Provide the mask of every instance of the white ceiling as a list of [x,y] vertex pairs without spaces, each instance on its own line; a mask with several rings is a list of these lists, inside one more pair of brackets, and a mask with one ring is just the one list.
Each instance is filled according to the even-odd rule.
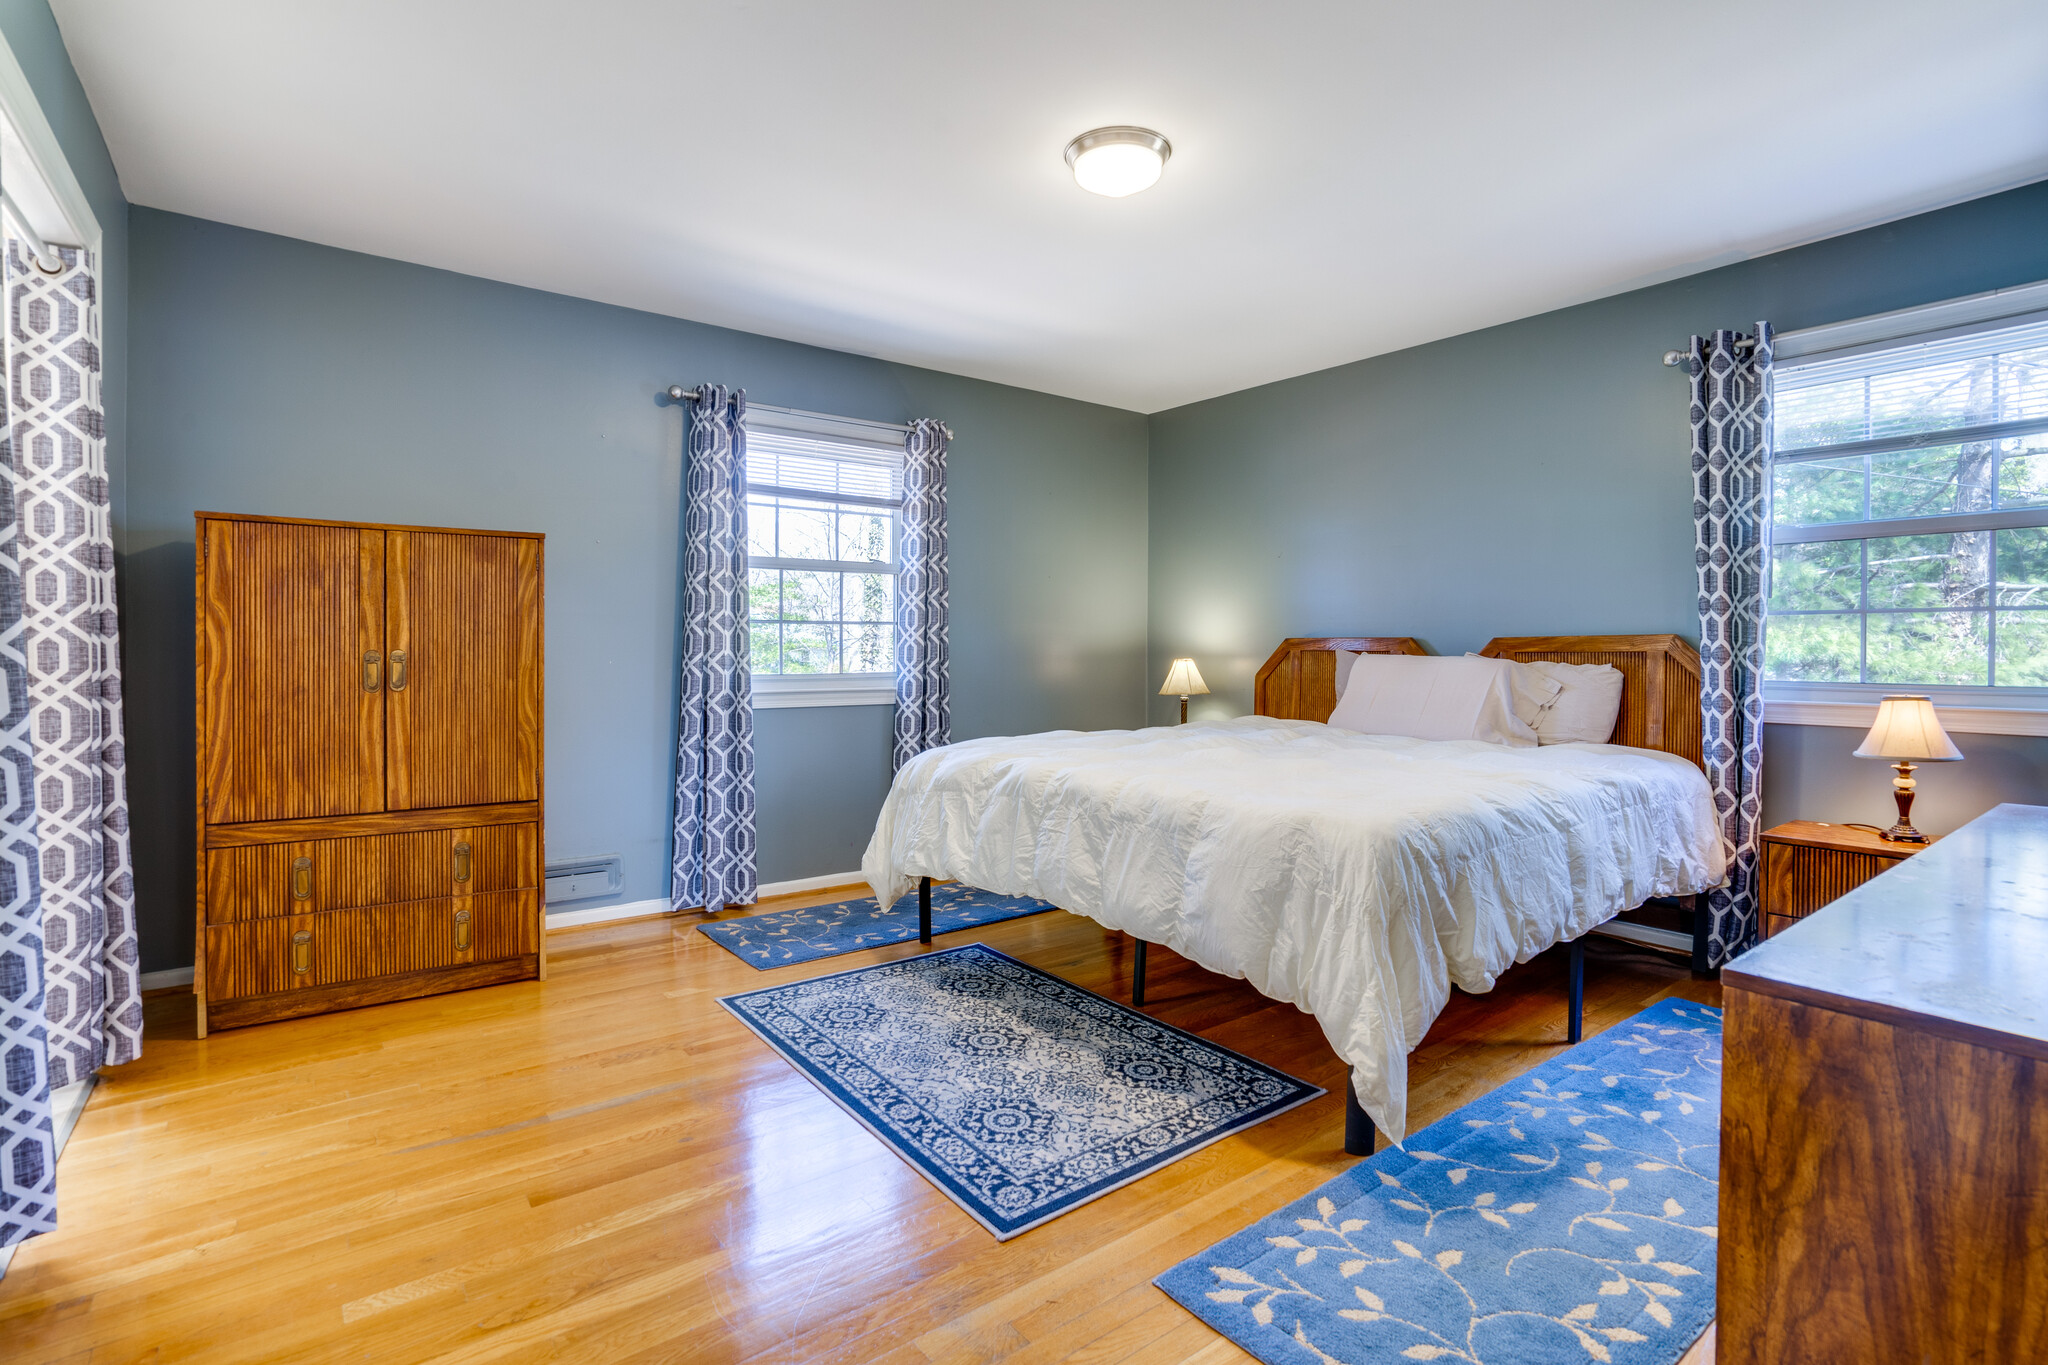
[[[2048,176],[2048,5],[2039,0],[1525,0],[1013,3],[588,0],[53,0],[64,35],[133,202],[472,274],[1148,411],[1428,341]],[[1122,201],[1080,192],[1061,158],[1073,134],[1112,122],[1155,127],[1176,149],[1157,187]]]

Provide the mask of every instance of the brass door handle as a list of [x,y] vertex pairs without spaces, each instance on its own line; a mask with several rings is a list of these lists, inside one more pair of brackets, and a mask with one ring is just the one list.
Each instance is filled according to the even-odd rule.
[[467,883],[471,876],[471,845],[466,842],[458,842],[453,847],[453,880],[458,883]]
[[299,930],[291,936],[291,964],[293,973],[303,975],[309,973],[312,963],[312,934],[310,930]]
[[365,692],[375,692],[381,689],[381,669],[382,655],[377,651],[367,651],[362,657],[362,687]]
[[407,653],[403,650],[392,650],[389,657],[391,670],[390,690],[394,692],[405,690],[407,683]]
[[471,938],[471,912],[465,909],[455,912],[455,933],[454,946],[456,951],[460,952],[469,950]]
[[308,857],[300,857],[293,860],[291,872],[291,895],[295,901],[304,901],[310,899],[312,892],[312,860]]

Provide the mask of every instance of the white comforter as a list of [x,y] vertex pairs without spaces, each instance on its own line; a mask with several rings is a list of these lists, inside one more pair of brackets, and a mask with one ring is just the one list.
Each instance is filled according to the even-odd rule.
[[1036,896],[1147,940],[1313,1013],[1336,1052],[1350,1062],[1360,1103],[1393,1141],[1406,1133],[1407,1058],[1446,1003],[1450,987],[1488,991],[1504,969],[1656,895],[1686,895],[1721,884],[1727,859],[1702,772],[1678,756],[1618,746],[1577,744],[1514,749],[1473,741],[1427,741],[1355,734],[1316,723],[1255,718],[1133,731],[1063,732],[962,742],[922,754],[898,772],[863,860],[863,873],[884,905],[912,889],[918,876],[949,877],[1002,894]]

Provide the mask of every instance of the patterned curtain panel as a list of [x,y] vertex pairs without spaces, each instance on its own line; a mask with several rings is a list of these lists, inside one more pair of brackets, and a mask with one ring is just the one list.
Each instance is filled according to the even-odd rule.
[[700,907],[711,911],[756,899],[757,875],[755,780],[749,662],[744,391],[706,384],[692,407],[685,475],[683,654],[671,902],[676,910]]
[[[49,1020],[47,1014],[32,733],[33,691],[24,647],[23,607],[13,481],[0,477],[0,689],[0,857],[0,1248],[55,1227],[55,1143],[50,1111]],[[0,428],[0,463],[12,465],[11,422]]]
[[1760,793],[1765,562],[1768,521],[1767,463],[1771,425],[1771,330],[1760,322],[1753,338],[1726,331],[1692,339],[1690,413],[1701,653],[1704,765],[1732,859],[1728,886],[1710,893],[1709,963],[1716,968],[1748,946],[1758,930],[1756,894]]
[[916,754],[950,743],[949,628],[946,505],[947,431],[939,420],[921,419],[911,422],[906,447],[897,620],[897,665],[893,768],[899,769]]

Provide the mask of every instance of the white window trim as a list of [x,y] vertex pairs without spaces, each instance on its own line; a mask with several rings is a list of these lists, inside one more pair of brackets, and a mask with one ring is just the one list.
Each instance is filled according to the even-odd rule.
[[[824,707],[894,706],[896,682],[894,672],[868,674],[755,674],[751,681],[752,703],[755,710]],[[908,426],[750,403],[744,420],[745,426],[886,449],[901,454],[907,442]],[[886,567],[891,574],[900,572],[900,562],[893,562]],[[834,568],[853,569],[851,563]]]
[[[1884,695],[1905,692],[1932,697],[1945,729],[1955,732],[2048,737],[2048,690],[1869,683],[1818,683],[1766,680],[1763,685],[1765,722],[1866,729],[1874,722],[1878,702]],[[2048,280],[1781,334],[1773,340],[1774,362],[1808,362],[1846,358],[1859,352],[2025,324],[2048,316]]]
[[838,707],[894,705],[896,680],[893,674],[756,674],[752,680],[753,707],[758,710],[810,707]]

